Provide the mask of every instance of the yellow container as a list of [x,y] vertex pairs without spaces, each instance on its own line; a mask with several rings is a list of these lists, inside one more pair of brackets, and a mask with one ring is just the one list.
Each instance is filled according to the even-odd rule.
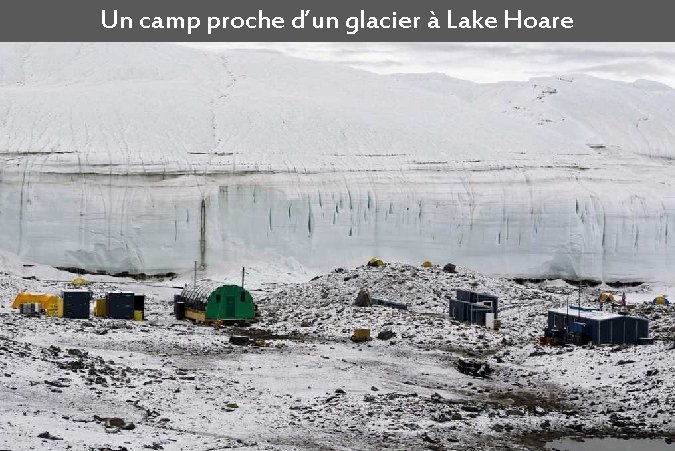
[[64,304],[63,299],[59,298],[57,301],[57,311],[56,316],[62,318],[64,315]]
[[135,310],[134,313],[134,320],[137,321],[143,321],[144,317],[144,312],[141,310]]
[[352,340],[357,342],[361,342],[370,340],[370,329],[360,328],[355,328],[353,333]]
[[429,261],[425,261],[422,263],[422,267],[427,268],[432,267],[432,263]]
[[106,299],[102,298],[97,298],[99,299],[95,299],[94,310],[94,316],[97,317],[106,317],[107,315],[107,306]]

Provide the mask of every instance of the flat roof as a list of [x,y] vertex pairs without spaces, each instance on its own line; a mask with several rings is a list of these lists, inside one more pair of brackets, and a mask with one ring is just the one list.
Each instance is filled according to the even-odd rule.
[[579,317],[587,319],[600,320],[605,320],[625,317],[628,315],[620,315],[615,313],[597,310],[590,307],[586,307],[582,306],[579,310],[576,306],[574,307],[570,306],[569,309],[565,308],[550,309],[549,312],[552,312],[560,314],[566,314],[569,312],[569,317]]

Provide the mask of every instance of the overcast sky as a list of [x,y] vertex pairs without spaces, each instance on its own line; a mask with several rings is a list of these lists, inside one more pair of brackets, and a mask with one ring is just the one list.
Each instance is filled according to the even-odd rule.
[[632,81],[642,78],[663,82],[675,88],[675,43],[212,43],[214,44],[195,44],[207,48],[238,48],[275,50],[289,55],[318,60],[337,62],[379,73],[414,72],[440,72],[455,77],[481,82],[489,82],[507,80],[522,80],[537,76],[576,73],[583,73],[605,78]]

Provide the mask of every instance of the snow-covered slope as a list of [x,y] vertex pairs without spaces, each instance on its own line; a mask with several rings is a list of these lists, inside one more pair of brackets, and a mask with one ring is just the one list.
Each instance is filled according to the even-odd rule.
[[482,85],[437,74],[402,74],[393,76],[397,80],[436,94],[459,98],[486,112],[500,113],[504,117],[515,118],[560,136],[564,139],[587,143],[591,148],[610,148],[612,154],[636,154],[651,157],[669,159],[675,158],[675,90],[660,83],[644,80],[628,83],[600,79],[584,75],[571,75],[556,77],[535,78],[526,82],[506,82]]
[[609,280],[672,279],[675,194],[672,182],[675,136],[672,131],[675,90],[648,82],[629,84],[576,76],[483,86],[436,75],[382,76],[331,64],[301,60],[264,52],[209,53],[170,44],[5,44],[0,51],[0,248],[41,263],[94,270],[156,273],[187,270],[194,260],[213,270],[264,261],[316,269],[357,262],[376,254],[386,259],[452,261],[485,271],[520,276],[576,276]]

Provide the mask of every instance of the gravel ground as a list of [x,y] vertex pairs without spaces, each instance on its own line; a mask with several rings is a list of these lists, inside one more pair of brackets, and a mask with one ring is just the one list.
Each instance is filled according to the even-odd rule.
[[[337,269],[305,283],[263,284],[253,291],[261,311],[260,321],[248,327],[211,328],[173,320],[171,302],[177,281],[144,282],[95,276],[90,286],[96,294],[109,289],[129,289],[147,295],[145,323],[94,318],[87,320],[23,317],[8,307],[19,290],[58,291],[72,275],[34,266],[19,272],[14,266],[0,276],[0,449],[174,449],[199,450],[231,448],[246,449],[541,449],[546,441],[559,437],[604,435],[666,438],[675,434],[670,412],[675,400],[675,308],[637,304],[630,305],[631,310],[648,318],[656,343],[652,346],[540,347],[537,339],[545,325],[547,309],[577,298],[576,288],[561,281],[533,283],[496,278],[461,268],[453,275],[438,267],[424,268],[392,263],[380,268]],[[498,295],[502,328],[499,332],[451,321],[447,316],[447,302],[456,289],[473,289]],[[407,311],[380,306],[357,307],[353,304],[360,290],[366,288],[372,297],[406,303]],[[485,378],[458,371],[461,358],[487,365],[491,372]],[[371,328],[373,339],[361,344],[349,340],[355,327]],[[651,288],[644,285],[627,290],[629,301],[647,296]],[[229,343],[231,335],[249,337],[249,345],[240,346]],[[589,303],[603,286],[583,290],[582,297]]]

